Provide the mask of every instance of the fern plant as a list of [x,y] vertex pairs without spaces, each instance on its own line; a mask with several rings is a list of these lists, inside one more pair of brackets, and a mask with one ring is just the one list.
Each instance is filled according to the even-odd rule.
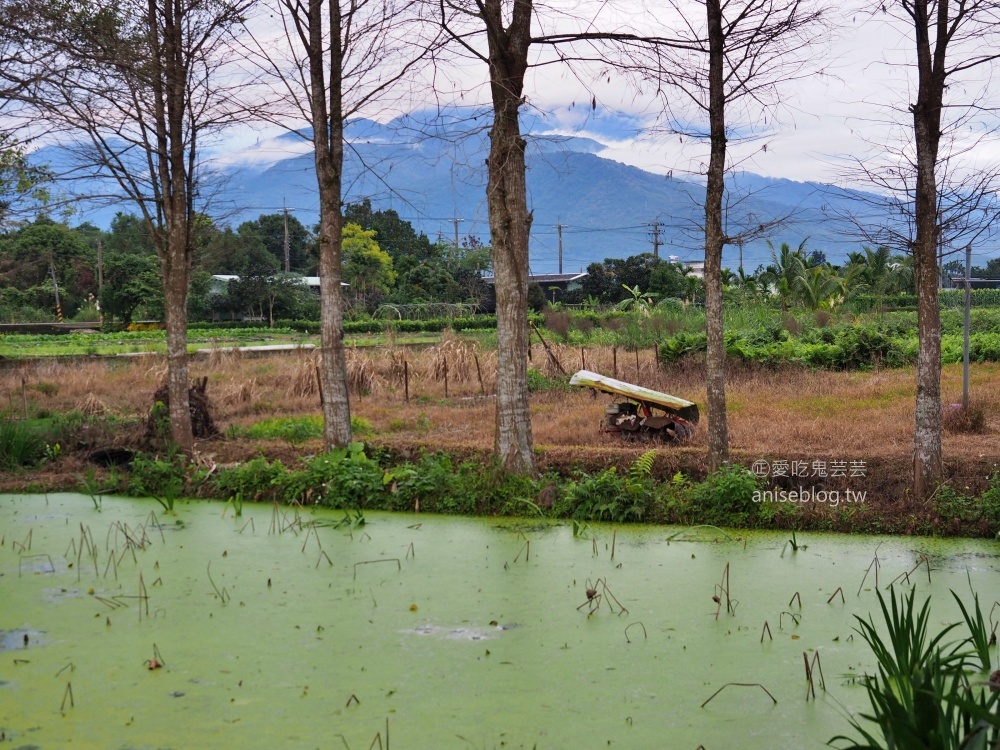
[[630,467],[628,473],[628,481],[635,483],[643,483],[647,482],[651,479],[653,466],[657,455],[656,450],[649,450],[637,459]]

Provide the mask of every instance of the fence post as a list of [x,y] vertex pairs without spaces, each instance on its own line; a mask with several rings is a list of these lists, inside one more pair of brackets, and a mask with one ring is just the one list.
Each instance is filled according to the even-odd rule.
[[477,353],[474,357],[477,373],[478,383],[479,381],[481,391],[481,395],[485,395],[485,389],[481,373],[480,364]]
[[404,359],[404,399],[407,404],[409,401],[409,387],[408,362]]
[[320,402],[321,407],[323,406],[324,402],[323,384],[320,366],[316,364],[315,371],[317,383]]

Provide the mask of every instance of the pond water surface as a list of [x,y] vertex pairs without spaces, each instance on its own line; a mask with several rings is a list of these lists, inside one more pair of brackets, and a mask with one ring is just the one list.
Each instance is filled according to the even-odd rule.
[[[364,525],[334,527],[344,513],[245,505],[240,518],[220,503],[181,502],[170,516],[154,501],[104,497],[99,512],[87,495],[0,495],[0,746],[15,748],[365,748],[390,745],[400,748],[818,748],[849,727],[845,715],[869,708],[864,690],[853,678],[875,664],[867,645],[853,634],[854,614],[879,613],[875,587],[916,585],[919,599],[931,594],[934,627],[961,619],[949,588],[971,601],[970,580],[987,610],[1000,595],[1000,546],[997,542],[800,534],[798,552],[786,545],[789,534],[593,525],[575,537],[570,525],[367,512]],[[819,654],[826,690],[816,681],[816,700],[807,700],[803,653]],[[720,585],[727,564],[732,614]],[[763,688],[730,686],[702,706],[725,683],[759,683]]]

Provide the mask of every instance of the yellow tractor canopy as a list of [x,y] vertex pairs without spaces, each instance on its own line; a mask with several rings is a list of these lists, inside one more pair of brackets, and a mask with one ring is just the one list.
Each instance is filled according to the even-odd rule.
[[676,397],[595,373],[587,370],[580,370],[571,377],[570,384],[575,386],[592,388],[596,390],[624,397],[651,407],[656,407],[696,425],[699,420],[699,410],[697,404]]

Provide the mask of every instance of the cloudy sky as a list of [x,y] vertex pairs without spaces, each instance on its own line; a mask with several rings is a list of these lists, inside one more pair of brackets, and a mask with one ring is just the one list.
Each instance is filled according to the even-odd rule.
[[[760,138],[750,143],[730,145],[734,162],[750,172],[802,181],[851,182],[843,168],[843,157],[858,158],[884,153],[876,146],[896,137],[886,121],[893,118],[906,125],[905,105],[912,100],[912,32],[890,14],[872,10],[872,3],[859,3],[854,7],[829,4],[824,26],[817,32],[815,42],[802,56],[809,75],[780,86],[780,105],[767,117],[768,128],[758,131]],[[546,65],[531,70],[526,85],[527,114],[540,118],[550,132],[589,136],[607,146],[600,155],[660,173],[699,174],[705,169],[706,145],[651,130],[663,122],[662,103],[638,90],[620,75],[578,68],[575,75],[564,65]],[[590,0],[555,0],[551,5],[564,16],[538,11],[533,33],[585,26],[596,13],[603,28],[624,29],[634,25],[634,18],[644,18],[643,27],[659,24],[658,33],[669,34],[678,24],[678,12],[663,1],[643,9],[644,0],[619,0],[592,4]],[[447,65],[425,75],[425,82],[433,77],[438,93],[434,96],[418,86],[410,91],[408,104],[380,105],[367,115],[384,121],[401,109],[426,107],[433,102],[450,100],[465,105],[488,102],[489,91],[483,82],[485,64],[453,57]],[[229,150],[279,132],[266,126],[227,141]],[[985,142],[976,147],[975,158],[983,162],[1000,158],[1000,148]],[[954,96],[967,96],[985,86],[982,77],[954,88]],[[697,23],[703,11],[685,0],[674,0]],[[276,28],[273,15],[263,11],[258,26]],[[596,94],[597,110],[592,109],[591,93]],[[539,47],[537,61],[545,59]]]

